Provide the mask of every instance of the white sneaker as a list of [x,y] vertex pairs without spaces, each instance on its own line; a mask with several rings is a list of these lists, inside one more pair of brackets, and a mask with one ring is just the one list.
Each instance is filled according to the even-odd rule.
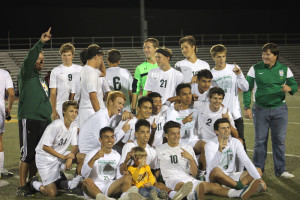
[[125,194],[125,195],[118,199],[121,200],[129,200],[130,198],[128,195],[131,193],[138,193],[138,188],[135,186],[133,186],[129,188]]
[[96,197],[96,200],[116,200],[114,198],[110,198],[105,195],[101,193],[98,193]]
[[190,181],[186,183],[182,185],[182,186],[175,195],[172,199],[173,200],[180,200],[182,199],[192,192],[193,185],[194,184]]
[[294,178],[294,175],[289,173],[290,172],[285,171],[287,172],[283,172],[280,176],[280,177],[285,178]]
[[147,200],[147,199],[138,193],[129,193],[128,195],[130,199],[131,200]]

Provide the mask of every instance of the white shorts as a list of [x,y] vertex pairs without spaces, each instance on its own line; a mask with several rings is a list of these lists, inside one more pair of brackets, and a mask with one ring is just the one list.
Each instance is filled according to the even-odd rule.
[[[46,156],[42,154],[37,153],[35,156],[35,160],[37,168],[41,178],[43,185],[45,186],[55,182],[57,180],[61,177],[60,174],[60,170],[65,168],[65,161],[53,156]],[[71,152],[69,151],[68,151],[63,154],[65,155]]]
[[78,114],[78,120],[79,128],[81,129],[84,123],[89,117],[95,113],[94,109],[90,108],[85,108],[83,109],[79,109]]
[[[115,182],[115,180],[110,180],[112,181],[100,182],[95,182],[95,185],[100,189],[101,193],[107,196],[108,196],[108,191],[111,185],[111,184]],[[90,197],[84,193],[85,200],[86,199],[94,199]]]
[[203,182],[201,181],[196,179],[190,176],[186,176],[182,177],[184,176],[177,177],[179,176],[175,177],[174,175],[174,177],[166,179],[165,180],[166,186],[173,190],[174,190],[176,185],[181,182],[186,183],[190,181],[193,183],[193,192],[199,184]]
[[0,133],[3,133],[5,130],[5,107],[1,105],[0,106]]
[[239,181],[240,177],[243,172],[244,171],[240,172],[236,172],[230,173],[225,173],[225,174],[235,181]]

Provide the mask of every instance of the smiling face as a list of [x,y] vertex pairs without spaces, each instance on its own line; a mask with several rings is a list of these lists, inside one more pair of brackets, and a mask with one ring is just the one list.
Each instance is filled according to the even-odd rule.
[[164,54],[159,53],[155,53],[155,58],[158,66],[161,67],[162,67],[169,64],[169,62],[170,58],[166,56],[162,55]]
[[219,123],[218,128],[218,130],[215,130],[215,131],[218,136],[219,142],[220,140],[227,141],[228,141],[229,137],[231,132],[230,125],[229,123]]
[[174,128],[169,128],[167,133],[165,135],[168,141],[168,145],[172,147],[177,146],[179,143],[181,137],[180,132],[180,128],[176,127],[172,127]]
[[137,137],[137,141],[139,144],[143,144],[144,145],[148,143],[150,136],[150,128],[147,126],[142,126],[144,125],[140,126],[138,130],[135,133],[136,139]]
[[70,106],[67,107],[66,111],[63,111],[64,119],[65,121],[70,123],[74,121],[75,121],[76,118],[78,114],[78,108],[75,106],[70,105]]
[[180,98],[180,102],[184,105],[190,105],[192,101],[192,97],[191,88],[187,87],[186,88],[182,88],[180,91],[179,98]]
[[271,66],[271,67],[275,65],[277,59],[277,55],[275,56],[268,48],[268,50],[262,53],[262,59],[264,63],[265,64]]
[[152,112],[152,103],[148,101],[146,101],[142,103],[142,105],[137,107],[137,118],[140,119],[147,119],[151,116]]
[[201,94],[202,94],[206,91],[209,90],[210,86],[211,88],[211,80],[213,79],[209,78],[201,77],[200,81],[199,79],[198,82],[198,89]]
[[116,99],[114,101],[110,99],[108,104],[108,108],[112,115],[116,115],[120,113],[120,111],[121,113],[124,107],[125,101],[124,99],[120,97],[116,97]]
[[211,110],[215,112],[219,110],[222,103],[224,97],[222,97],[224,96],[219,94],[215,93],[211,95],[210,102],[209,106]]
[[152,111],[154,115],[157,115],[161,110],[162,106],[162,102],[161,97],[152,97],[153,103],[153,107]]
[[181,49],[182,53],[186,58],[190,58],[191,56],[195,54],[195,46],[191,46],[188,42],[185,42],[181,44]]
[[145,42],[143,47],[143,51],[147,59],[153,58],[155,55],[156,48],[154,47],[152,42]]
[[114,132],[109,131],[105,131],[107,132],[102,133],[101,139],[100,137],[99,140],[101,144],[101,148],[104,149],[112,149],[112,148],[114,145]]
[[71,66],[73,61],[74,56],[72,52],[70,51],[66,51],[68,52],[65,52],[61,54],[61,58],[63,62],[63,65],[67,66]]

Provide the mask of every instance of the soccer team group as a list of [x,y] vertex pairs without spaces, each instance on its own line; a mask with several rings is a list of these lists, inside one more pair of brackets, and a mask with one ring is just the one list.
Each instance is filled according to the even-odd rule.
[[[143,50],[147,60],[137,67],[133,78],[128,69],[120,68],[121,54],[116,48],[105,52],[96,44],[91,44],[79,54],[83,66],[72,63],[76,48],[70,43],[63,44],[60,49],[62,64],[52,69],[49,83],[40,75],[44,65],[44,54],[42,50],[45,43],[51,39],[51,27],[29,51],[18,75],[19,100],[18,113],[21,158],[19,167],[20,183],[17,192],[17,196],[32,196],[36,191],[51,197],[57,196],[59,190],[83,196],[87,199],[118,199],[123,200],[158,199],[189,200],[205,199],[205,194],[212,194],[225,197],[247,199],[256,193],[265,191],[268,187],[262,178],[265,163],[269,127],[272,132],[273,155],[275,176],[293,179],[294,175],[288,172],[285,165],[285,140],[287,121],[287,108],[284,100],[287,93],[294,94],[298,87],[291,71],[288,67],[278,62],[279,52],[277,45],[273,43],[267,43],[262,48],[262,61],[251,67],[246,78],[237,64],[226,64],[226,47],[220,43],[211,47],[210,52],[215,64],[211,69],[208,63],[197,58],[196,40],[192,35],[180,38],[179,44],[185,59],[177,62],[174,68],[170,65],[172,50],[160,46],[157,39],[149,38],[144,41]],[[246,118],[253,119],[255,130],[255,142],[253,164],[247,153],[242,114],[237,90],[243,90],[244,113]],[[0,76],[9,95],[7,108],[5,109],[4,98],[0,105],[1,111],[0,132],[4,133],[4,120],[9,115],[13,102],[13,90],[11,78],[6,71],[1,70]],[[11,174],[3,168],[4,159],[1,133],[0,156],[2,174]],[[72,169],[72,165],[77,167],[73,178],[67,179],[63,171]],[[254,99],[252,111],[250,108],[252,91]],[[105,53],[107,58],[108,68],[104,64]]]

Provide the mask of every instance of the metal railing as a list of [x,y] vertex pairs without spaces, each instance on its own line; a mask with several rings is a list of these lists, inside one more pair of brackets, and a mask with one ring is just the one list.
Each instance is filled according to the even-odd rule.
[[[291,45],[300,44],[300,33],[282,33],[280,34],[210,34],[194,35],[197,41],[198,46],[210,46],[215,44],[220,43],[227,45],[259,45],[264,44],[268,42],[273,42],[282,45]],[[68,42],[72,43],[78,48],[82,48],[86,47],[90,44],[94,43],[98,44],[103,47],[129,47],[134,48],[142,46],[143,41],[141,36],[114,36],[110,37],[54,37],[46,44],[45,48],[60,48],[61,44]],[[4,50],[17,49],[28,49],[32,47],[40,38],[2,38],[0,41],[0,49]],[[150,37],[154,37],[160,41],[160,45],[171,46],[179,46],[178,41],[183,36],[177,35],[179,36],[147,36]]]

